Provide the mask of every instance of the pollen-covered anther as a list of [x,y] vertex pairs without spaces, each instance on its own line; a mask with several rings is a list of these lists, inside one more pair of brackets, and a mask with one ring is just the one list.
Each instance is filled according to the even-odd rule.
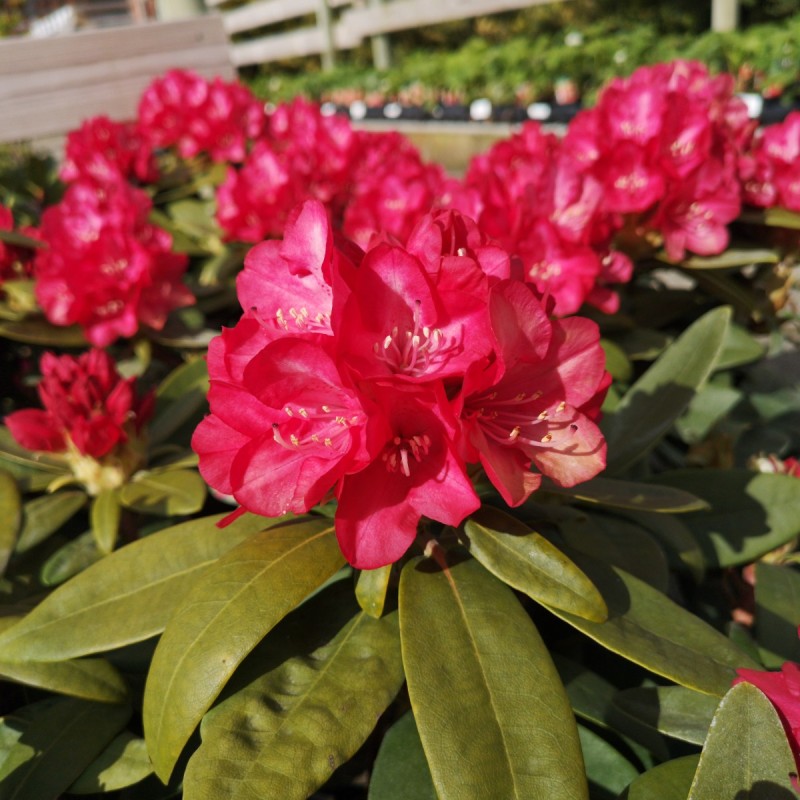
[[407,478],[411,476],[411,459],[420,464],[430,450],[431,440],[427,433],[407,438],[395,436],[387,450],[382,454],[382,458],[388,470],[394,472],[399,469]]
[[552,434],[549,433],[542,437],[540,441],[543,443],[549,443],[553,438]]
[[557,413],[562,413],[566,408],[566,402],[562,401],[562,403],[561,401],[556,409]]

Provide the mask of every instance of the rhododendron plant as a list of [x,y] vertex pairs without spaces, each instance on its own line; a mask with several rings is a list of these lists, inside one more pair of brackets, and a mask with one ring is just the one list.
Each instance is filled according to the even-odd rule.
[[[30,248],[18,245],[7,243],[0,239],[0,288],[5,281],[12,280],[26,279],[31,277],[34,251]],[[0,204],[0,231],[14,232],[16,228],[12,210]],[[29,238],[38,239],[38,231],[30,226],[24,226],[17,231]]]
[[423,219],[405,247],[378,242],[365,253],[335,242],[323,205],[310,200],[294,213],[283,243],[267,242],[251,250],[237,284],[245,314],[237,326],[212,342],[209,354],[211,415],[198,427],[192,442],[200,457],[200,470],[214,488],[232,495],[246,509],[267,515],[306,511],[332,491],[338,499],[337,534],[344,555],[358,568],[375,568],[396,561],[413,542],[421,516],[453,526],[480,505],[465,469],[468,463],[483,463],[491,480],[511,504],[520,504],[541,481],[531,465],[564,487],[594,476],[604,467],[605,447],[595,423],[579,408],[595,403],[607,385],[596,325],[584,319],[552,324],[532,288],[510,278],[510,257],[484,239],[473,222],[452,211]]
[[6,415],[5,423],[16,441],[28,450],[59,455],[68,463],[77,481],[85,485],[90,494],[121,485],[141,463],[143,452],[143,427],[153,412],[153,394],[137,396],[134,378],[122,379],[113,360],[105,351],[93,349],[77,357],[44,353],[40,362],[42,377],[37,389],[44,409],[22,409]]

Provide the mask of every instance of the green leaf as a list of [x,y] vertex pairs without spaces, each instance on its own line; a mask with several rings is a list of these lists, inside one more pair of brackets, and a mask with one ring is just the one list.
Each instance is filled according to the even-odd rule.
[[608,445],[608,470],[609,474],[619,473],[650,451],[667,432],[711,373],[721,352],[731,313],[730,308],[722,307],[707,313],[688,328],[635,383],[623,398],[615,412],[604,419],[603,428]]
[[787,543],[800,532],[800,481],[792,476],[776,474],[761,474],[743,470],[701,469],[662,473],[658,476],[659,482],[691,491],[708,502],[711,510],[684,515],[681,520],[687,525],[702,548],[707,561],[711,566],[728,567],[751,562],[768,552]]
[[743,393],[737,389],[709,384],[693,398],[683,415],[676,422],[676,428],[683,441],[690,444],[698,443],[707,437],[715,425],[727,415],[742,399]]
[[158,635],[188,590],[217,558],[254,533],[267,529],[279,521],[246,514],[221,531],[216,524],[226,516],[219,515],[186,522],[158,532],[125,546],[89,568],[49,595],[15,626],[0,634],[0,654],[9,659],[52,661],[114,649]]
[[729,248],[719,255],[706,257],[702,256],[692,256],[681,262],[681,266],[689,270],[729,269],[758,264],[777,264],[780,260],[779,253],[774,250],[762,248]]
[[788,209],[777,206],[763,211],[763,223],[769,226],[782,227],[795,230],[800,229],[800,215]]
[[87,495],[82,490],[70,490],[42,496],[25,503],[23,509],[23,522],[16,548],[17,553],[23,553],[40,543],[58,530],[82,508],[87,503]]
[[162,381],[156,391],[156,405],[153,418],[147,427],[151,443],[158,443],[166,440],[190,419],[199,414],[204,407],[209,386],[207,365],[204,358],[195,358],[176,368]]
[[44,242],[25,235],[17,231],[4,229],[0,231],[0,241],[13,245],[35,250],[40,249],[45,249],[49,246]]
[[55,586],[69,579],[103,558],[103,554],[98,549],[92,532],[88,531],[83,534],[71,540],[51,554],[42,565],[39,575],[41,583],[46,586]]
[[699,755],[688,755],[659,765],[640,776],[632,782],[621,796],[620,800],[686,800],[689,792],[699,759]]
[[794,797],[789,777],[797,768],[782,724],[772,704],[760,690],[750,684],[742,683],[733,687],[722,700],[712,723],[687,800],[718,800],[722,798],[746,797],[750,800],[788,800]]
[[369,787],[368,800],[438,800],[414,718],[413,713],[409,711],[398,720],[389,730],[384,737],[372,770]]
[[612,341],[607,339],[601,339],[600,343],[604,351],[606,358],[606,368],[615,380],[626,384],[631,378],[633,374],[633,370],[632,365],[624,350],[618,345]]
[[797,632],[800,625],[800,572],[786,565],[780,565],[758,562],[755,566],[755,631],[756,639],[760,647],[762,659],[768,668],[779,668],[785,661],[800,662],[800,640]]
[[615,796],[626,788],[631,781],[638,777],[639,773],[632,763],[607,741],[593,731],[579,725],[578,728],[587,777],[591,787],[599,787]]
[[11,435],[7,427],[0,425],[0,468],[10,472],[19,482],[20,488],[24,491],[42,491],[56,478],[67,475],[69,471],[62,462],[40,454],[35,454],[18,445]]
[[53,325],[42,318],[35,317],[16,321],[8,320],[0,320],[0,336],[22,343],[42,346],[87,348],[88,343],[81,329],[77,326],[62,327]]
[[471,553],[491,572],[507,584],[536,600],[599,622],[608,616],[603,598],[585,574],[564,554],[546,539],[512,516],[487,506],[474,514],[465,522],[465,533]]
[[[336,768],[350,759],[375,727],[375,723],[402,686],[404,680],[396,611],[377,620],[360,611],[353,602],[352,588],[344,584],[322,592],[284,621],[245,662],[242,669],[254,676],[242,689],[233,693],[208,713],[201,725],[202,744],[190,760],[185,779],[186,796],[198,800],[238,800],[272,797],[288,800],[304,800],[324,783]],[[237,674],[235,680],[241,684],[244,678]]]
[[563,488],[547,484],[546,491],[569,496],[587,503],[613,508],[666,513],[684,513],[708,508],[707,503],[688,492],[667,486],[599,477],[570,488]]
[[392,570],[392,564],[375,569],[361,571],[358,578],[356,588],[356,598],[360,606],[366,613],[375,618],[380,618],[383,612],[387,591]]
[[0,576],[4,573],[10,557],[14,550],[22,518],[22,501],[16,480],[8,471],[0,468]]
[[103,490],[94,498],[90,513],[91,531],[99,552],[106,555],[113,551],[118,533],[121,516],[121,509],[119,501],[119,493],[115,490]]
[[485,797],[520,798],[546,797],[550,800],[577,800],[588,797],[576,726],[567,697],[548,652],[532,622],[510,590],[472,559],[456,562],[454,555],[450,563],[439,566],[429,559],[416,559],[408,563],[401,574],[399,603],[402,647],[410,698],[436,790],[441,800]]
[[113,739],[106,748],[81,774],[68,788],[67,793],[81,795],[115,791],[135,784],[152,774],[153,770],[146,748],[145,740],[128,732],[123,732]]
[[29,721],[21,738],[11,749],[3,766],[3,776],[0,793],[3,800],[57,800],[127,723],[131,712],[128,706],[102,704],[73,699],[60,699],[37,714]]
[[117,671],[106,660],[97,658],[46,662],[17,662],[8,660],[3,652],[3,660],[0,660],[0,676],[21,684],[40,688],[85,699],[109,703],[121,703],[127,699],[128,691],[126,685]]
[[679,684],[705,693],[722,696],[735,678],[735,669],[739,667],[759,668],[757,664],[720,633],[702,620],[676,604],[656,589],[621,570],[588,560],[576,559],[603,595],[609,610],[609,620],[598,624],[551,607],[551,611],[605,647],[642,666]]
[[141,473],[120,489],[119,497],[122,505],[142,513],[170,516],[176,516],[195,513],[202,508],[206,497],[206,484],[198,473],[192,470],[175,470],[166,472],[152,473]]
[[729,369],[756,361],[765,355],[765,347],[745,328],[732,322],[727,330],[723,344],[723,348],[716,365],[716,371]]
[[613,702],[619,709],[664,734],[673,738],[699,745],[703,744],[715,712],[719,704],[719,697],[702,693],[680,686],[631,688],[616,694]]
[[311,519],[281,526],[253,536],[218,560],[188,594],[169,622],[156,650],[148,677],[144,699],[144,730],[157,775],[166,782],[188,738],[236,668],[257,643],[290,611],[335,573],[345,563],[329,520]]

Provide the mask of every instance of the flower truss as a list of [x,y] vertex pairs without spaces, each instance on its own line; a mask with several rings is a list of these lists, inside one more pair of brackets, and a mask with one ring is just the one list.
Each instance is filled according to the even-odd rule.
[[308,200],[290,218],[283,241],[264,242],[250,251],[236,287],[244,316],[212,342],[209,351],[210,413],[192,438],[203,476],[214,489],[232,495],[245,509],[268,516],[306,511],[332,494],[337,498],[336,528],[343,554],[357,568],[376,568],[401,558],[414,539],[421,516],[454,526],[481,504],[466,469],[478,463],[507,502],[518,506],[538,487],[543,474],[565,487],[595,476],[605,465],[605,443],[594,421],[608,382],[596,324],[577,318],[552,322],[535,288],[513,277],[515,266],[505,251],[488,243],[471,220],[450,210],[423,217],[404,246],[377,240],[367,251],[335,238],[323,204]]
[[62,455],[68,463],[76,480],[85,485],[90,495],[121,485],[140,464],[142,453],[142,428],[153,412],[153,394],[137,397],[133,378],[122,379],[112,358],[103,350],[93,349],[77,357],[67,355],[57,356],[45,351],[40,364],[42,378],[37,389],[44,409],[22,409],[5,416],[5,423],[15,440],[28,450]]

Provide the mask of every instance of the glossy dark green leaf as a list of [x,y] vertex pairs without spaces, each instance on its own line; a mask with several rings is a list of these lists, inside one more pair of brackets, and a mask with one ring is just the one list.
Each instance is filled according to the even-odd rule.
[[[248,800],[271,797],[287,800],[304,800],[324,783],[335,769],[350,759],[374,728],[378,719],[404,683],[396,610],[376,620],[354,606],[351,587],[345,585],[344,592],[334,587],[299,609],[281,630],[276,629],[272,645],[269,637],[243,667],[257,674],[247,685],[227,697],[207,714],[201,725],[202,744],[190,760],[184,781],[186,797],[195,800]],[[311,648],[298,650],[298,640],[318,639]],[[306,630],[298,638],[296,629],[301,620]],[[343,623],[339,618],[344,610],[348,611]],[[261,670],[255,670],[257,660],[262,662]]]
[[0,634],[0,653],[10,659],[50,661],[106,651],[149,638],[160,633],[177,605],[191,586],[217,558],[254,533],[269,528],[275,521],[248,514],[221,530],[216,525],[225,515],[218,515],[182,523],[125,546],[91,567],[52,593],[14,627]]
[[16,542],[22,519],[22,499],[15,478],[6,470],[0,468],[0,576],[4,573],[10,557],[15,548]]
[[683,415],[676,422],[676,429],[683,441],[689,444],[695,444],[706,438],[711,431],[742,399],[743,393],[737,389],[709,384],[693,398]]
[[726,330],[731,314],[730,309],[724,307],[710,311],[689,327],[636,382],[626,394],[613,415],[606,416],[602,425],[608,445],[608,473],[612,474],[620,472],[644,455],[657,444],[688,405],[695,393],[705,382],[712,371],[721,352]]
[[404,566],[400,583],[400,620],[403,657],[412,707],[438,795],[443,800],[484,797],[522,798],[546,797],[552,800],[579,800],[588,796],[575,721],[565,692],[548,653],[533,624],[516,599],[513,592],[472,559],[458,561],[456,555],[445,568],[429,559],[417,559]]
[[106,555],[113,551],[118,533],[121,516],[121,510],[118,492],[114,490],[103,490],[93,500],[90,513],[91,531],[99,552]]
[[156,406],[153,418],[147,427],[151,442],[156,443],[164,441],[184,424],[194,416],[199,414],[204,407],[208,390],[208,371],[205,359],[195,358],[176,368],[161,382],[156,392]]
[[84,491],[77,490],[68,490],[38,497],[25,503],[23,509],[23,523],[19,536],[16,549],[18,553],[23,553],[40,543],[58,530],[86,504],[88,499]]
[[647,584],[621,570],[586,560],[578,561],[604,596],[609,612],[609,619],[600,625],[551,607],[554,613],[607,648],[640,665],[679,684],[705,693],[722,696],[730,685],[737,667],[759,668],[757,664],[718,631]]
[[409,711],[395,723],[385,735],[373,767],[370,780],[368,800],[438,800],[423,748],[412,712]]
[[61,327],[53,325],[40,317],[32,317],[17,321],[7,320],[0,320],[0,336],[22,343],[42,346],[61,347],[87,347],[88,343],[81,329],[76,326]]
[[0,425],[0,468],[9,472],[18,480],[20,487],[23,491],[40,491],[46,488],[54,479],[70,474],[64,463],[41,454],[35,454],[18,445],[11,435],[7,427]]
[[467,520],[464,527],[470,551],[487,569],[507,584],[538,601],[555,606],[595,621],[603,621],[608,613],[601,595],[586,576],[569,558],[543,537],[510,515],[496,509],[487,507],[478,511]]
[[142,513],[170,516],[175,516],[195,513],[201,509],[206,499],[206,484],[197,472],[190,470],[176,470],[167,472],[149,473],[141,473],[132,481],[122,487],[119,494],[121,504]]
[[127,732],[123,732],[114,738],[97,758],[91,762],[75,781],[69,786],[68,793],[80,795],[115,791],[132,785],[141,781],[154,771],[148,755],[144,739]]
[[0,662],[0,676],[18,683],[84,699],[110,703],[121,703],[127,699],[128,693],[126,684],[114,667],[103,659],[96,658],[68,660],[48,662],[19,662],[8,660],[3,652],[3,658]]
[[692,256],[681,262],[681,266],[691,270],[728,269],[760,264],[777,264],[780,259],[779,253],[774,250],[762,248],[729,248],[719,255],[713,256]]
[[783,726],[772,704],[760,690],[750,684],[742,683],[732,688],[721,702],[710,729],[690,791],[688,800],[718,800],[722,798],[746,798],[750,800],[790,800],[794,797],[789,776],[797,769]]
[[146,684],[144,703],[144,730],[156,772],[164,781],[168,778],[187,740],[239,664],[260,640],[290,611],[334,574],[344,563],[331,523],[322,519],[307,519],[256,534],[219,559],[190,591],[170,620],[156,650]]
[[39,575],[40,582],[46,586],[57,586],[103,558],[103,554],[99,550],[92,532],[89,531],[71,540],[51,554],[42,565]]
[[378,618],[382,615],[385,603],[387,591],[392,570],[392,564],[372,570],[362,570],[357,580],[355,594],[361,608],[372,617]]
[[4,800],[57,800],[81,773],[106,747],[125,725],[130,717],[130,708],[126,706],[95,703],[74,699],[60,699],[30,719],[23,735],[11,749],[3,766],[3,778],[0,784],[0,797]]
[[586,768],[586,773],[591,787],[599,787],[612,795],[616,795],[625,789],[639,774],[635,766],[605,739],[589,729],[579,725],[579,732],[581,747]]
[[791,476],[775,474],[759,474],[744,470],[696,469],[659,474],[658,481],[690,491],[709,502],[710,511],[687,514],[681,519],[690,529],[701,547],[709,564],[713,566],[727,567],[751,562],[770,551],[785,544],[800,532],[800,481]]
[[687,800],[688,793],[699,761],[699,755],[688,755],[659,765],[643,774],[633,781],[621,796],[620,800]]
[[563,488],[547,485],[547,490],[572,497],[581,501],[604,507],[666,513],[683,513],[708,508],[707,503],[689,492],[653,483],[644,483],[599,477],[570,488]]
[[768,668],[779,668],[785,661],[800,662],[800,640],[797,633],[800,622],[800,572],[790,566],[758,562],[755,566],[755,636],[760,647],[762,660]]
[[614,704],[624,712],[666,735],[684,741],[699,745],[703,744],[715,712],[719,704],[719,698],[680,686],[634,688],[617,693],[614,698]]
[[601,561],[621,568],[666,594],[669,583],[669,572],[667,558],[661,546],[646,529],[627,519],[614,515],[587,512],[585,515],[560,523],[559,530],[564,542],[571,548]]

